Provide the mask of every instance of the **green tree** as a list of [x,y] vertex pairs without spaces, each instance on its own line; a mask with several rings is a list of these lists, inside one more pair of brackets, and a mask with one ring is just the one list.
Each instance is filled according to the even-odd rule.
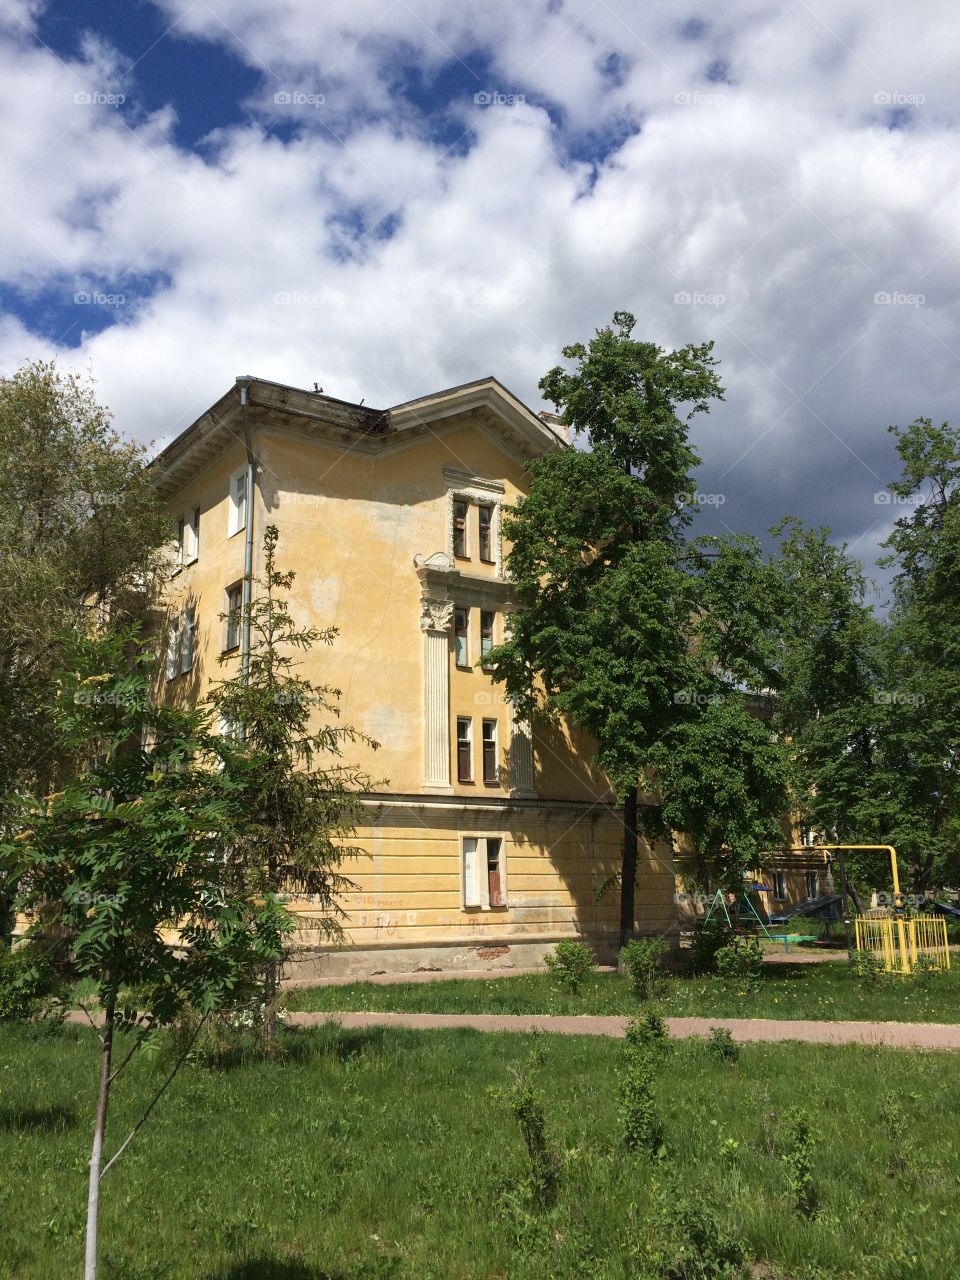
[[[633,338],[634,316],[616,312],[612,326],[599,330],[589,344],[563,348],[574,369],[553,368],[539,385],[584,446],[549,455],[531,465],[531,490],[505,518],[505,534],[510,541],[509,566],[519,601],[509,641],[494,650],[489,660],[515,706],[527,714],[565,715],[594,736],[597,759],[624,803],[620,926],[621,944],[634,932],[638,837],[638,788],[666,759],[663,748],[669,736],[687,744],[683,760],[695,759],[695,740],[715,701],[730,699],[725,726],[745,708],[744,686],[763,687],[769,662],[772,580],[751,540],[687,541],[685,533],[694,509],[692,470],[700,460],[688,441],[689,420],[723,395],[709,343],[669,352]],[[674,799],[670,812],[657,805],[644,809],[643,827],[663,835],[693,797],[689,786],[676,769],[669,780]],[[767,776],[759,793],[749,793],[754,815],[745,826],[758,827],[773,789]],[[716,771],[740,769],[740,756],[715,758]],[[711,854],[728,847],[718,826],[712,833]],[[714,748],[730,739],[715,727],[708,734]],[[717,790],[733,789],[736,780],[715,778]],[[734,569],[750,570],[744,583]],[[743,822],[729,836],[743,835]]]
[[[67,932],[77,974],[94,979],[103,1015],[99,1085],[89,1171],[85,1280],[96,1278],[100,1184],[150,1113],[185,1059],[181,1056],[127,1138],[104,1160],[108,1110],[113,1084],[154,1029],[169,1024],[188,1006],[205,1015],[241,1000],[264,964],[281,953],[292,922],[285,908],[270,897],[253,898],[224,882],[223,863],[244,815],[243,791],[221,757],[221,738],[210,734],[202,712],[150,706],[151,660],[133,633],[108,633],[97,639],[80,639],[51,714],[59,746],[76,768],[63,790],[39,800],[17,799],[17,833],[0,847],[5,879],[19,885],[17,906],[34,920],[30,933]],[[112,1061],[120,1031],[131,1033],[132,1041],[118,1067]],[[172,931],[179,935],[177,947],[170,944]]]
[[162,510],[150,478],[143,447],[121,439],[111,427],[109,413],[97,403],[91,385],[77,375],[61,372],[54,363],[36,362],[0,381],[0,612],[4,619],[0,638],[0,795],[20,787],[44,789],[56,770],[49,749],[55,740],[49,718],[51,680],[64,658],[66,638],[74,627],[84,627],[90,611],[110,604],[116,622],[143,608],[146,587],[152,582],[173,531]]
[[[377,744],[354,728],[338,723],[340,690],[313,683],[298,672],[298,656],[319,643],[333,644],[337,629],[299,628],[290,614],[287,597],[296,575],[276,569],[277,527],[269,525],[263,537],[264,569],[248,604],[238,609],[234,622],[250,625],[249,669],[215,684],[210,698],[222,721],[243,744],[235,768],[244,792],[245,818],[232,844],[226,872],[235,890],[244,894],[292,894],[310,897],[320,913],[311,913],[310,924],[328,942],[342,938],[340,896],[354,886],[340,871],[345,858],[363,856],[363,850],[350,844],[360,813],[360,795],[372,786],[368,774],[342,761],[344,743],[360,741],[375,749]],[[275,998],[282,963],[272,957],[264,970],[265,1033],[269,1042],[276,1040]]]

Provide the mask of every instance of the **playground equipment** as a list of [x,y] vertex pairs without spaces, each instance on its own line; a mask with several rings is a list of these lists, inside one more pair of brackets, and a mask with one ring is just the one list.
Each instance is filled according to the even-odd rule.
[[[882,958],[885,970],[910,973],[922,955],[939,968],[950,969],[950,961],[946,921],[943,917],[906,917],[904,909],[904,896],[901,891],[896,851],[893,846],[864,844],[846,845],[812,845],[792,847],[784,852],[822,851],[826,860],[827,853],[838,852],[842,882],[842,897],[845,904],[848,893],[844,852],[857,850],[886,852],[890,856],[893,891],[893,915],[871,910],[855,919],[855,941],[858,952],[870,951]],[[851,941],[848,927],[848,950]]]
[[[755,883],[745,882],[738,896],[738,922],[744,913],[752,918],[751,929],[754,921],[766,939],[771,942],[783,942],[785,954],[789,951],[789,943],[794,942],[814,942],[819,940],[820,934],[802,934],[798,933],[778,934],[771,933],[749,898],[752,892],[771,892],[767,887]],[[734,924],[729,913],[725,895],[721,890],[716,890],[704,919],[704,923],[708,923],[716,910],[721,910],[730,929],[734,930]]]

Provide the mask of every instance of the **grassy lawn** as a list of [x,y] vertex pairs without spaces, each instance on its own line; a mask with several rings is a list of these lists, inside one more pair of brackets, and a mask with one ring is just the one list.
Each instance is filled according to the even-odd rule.
[[[834,1020],[960,1022],[960,964],[948,973],[930,975],[924,980],[894,976],[881,978],[873,988],[863,985],[850,970],[845,960],[821,964],[767,965],[757,992],[742,991],[718,978],[670,977],[665,981],[663,995],[654,1005],[663,1015]],[[289,993],[289,1007],[300,1010],[431,1012],[441,1013],[592,1014],[636,1015],[639,1008],[626,978],[617,974],[595,974],[575,997],[562,990],[549,973],[479,980],[469,979],[387,985],[360,982],[342,986],[299,989]]]
[[[724,1230],[737,1237],[763,1277],[938,1280],[960,1274],[960,1221],[956,1213],[960,1159],[960,1129],[945,1121],[960,1108],[960,1057],[861,1047],[747,1046],[732,1065],[712,1058],[702,1042],[675,1043],[658,1065],[653,1094],[664,1125],[666,1154],[659,1162],[627,1154],[620,1144],[614,1081],[621,1045],[587,1038],[539,1038],[548,1132],[565,1154],[558,1204],[544,1215],[522,1193],[528,1162],[515,1119],[488,1086],[506,1084],[510,1065],[528,1058],[532,1037],[472,1033],[326,1029],[286,1034],[292,1051],[286,1061],[186,1067],[118,1167],[104,1180],[103,1280],[437,1280],[482,1278],[627,1280],[665,1273],[648,1267],[659,1241],[670,1239],[677,1195],[685,1195],[696,1216],[711,1206]],[[0,1277],[9,1280],[73,1280],[81,1271],[85,1176],[98,1044],[90,1031],[69,1027],[61,1036],[31,1040],[25,1031],[4,1029],[0,1043]],[[814,1178],[821,1206],[811,1222],[793,1212],[784,1156],[784,1114],[801,1101],[815,1125]],[[111,1119],[112,1149],[167,1066],[162,1053],[125,1077]],[[898,1098],[904,1143],[891,1134],[888,1092]]]

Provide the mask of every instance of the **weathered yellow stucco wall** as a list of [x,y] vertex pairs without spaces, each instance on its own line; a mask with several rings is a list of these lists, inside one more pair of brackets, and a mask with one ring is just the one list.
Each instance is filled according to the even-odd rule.
[[[492,429],[490,416],[440,422],[408,443],[331,440],[304,424],[254,421],[251,440],[258,464],[253,507],[255,574],[262,568],[261,538],[268,523],[279,527],[278,567],[297,572],[289,606],[297,623],[339,630],[333,646],[317,645],[303,660],[302,672],[309,680],[341,689],[342,720],[380,743],[377,752],[359,743],[346,746],[346,757],[374,779],[356,842],[368,855],[345,869],[357,888],[343,899],[348,941],[369,967],[382,954],[420,948],[426,961],[439,949],[461,964],[482,952],[505,963],[529,960],[558,938],[586,935],[613,943],[620,908],[615,888],[598,904],[597,889],[618,867],[623,827],[603,775],[590,764],[591,744],[564,725],[534,725],[528,780],[512,756],[524,745],[501,688],[480,668],[479,606],[495,613],[495,643],[504,637],[509,587],[501,570],[507,547],[498,539],[494,564],[479,561],[476,525],[469,525],[468,556],[418,570],[416,562],[451,550],[451,494],[479,482],[499,508],[513,503],[526,484],[522,457]],[[236,435],[216,457],[169,495],[172,515],[200,510],[198,555],[170,578],[170,616],[180,616],[188,603],[197,609],[194,668],[162,683],[163,697],[191,701],[205,698],[210,682],[236,670],[238,651],[221,668],[227,588],[243,577],[244,531],[229,536],[230,479],[245,463],[243,441]],[[430,696],[422,608],[435,583],[447,584],[451,604],[470,608],[470,669],[456,667],[453,625],[447,629],[449,786],[425,782],[426,724]],[[463,837],[482,836],[502,839],[505,906],[465,906]],[[668,854],[656,856],[644,847],[637,896],[640,928],[668,932],[675,920],[673,867]],[[457,717],[470,717],[474,730],[474,772],[470,782],[457,779]],[[483,781],[479,736],[483,719],[497,721],[497,777]],[[306,924],[312,904],[302,903]]]

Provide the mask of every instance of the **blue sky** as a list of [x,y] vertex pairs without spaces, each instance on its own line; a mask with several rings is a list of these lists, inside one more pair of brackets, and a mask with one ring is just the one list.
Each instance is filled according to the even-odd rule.
[[887,423],[955,416],[960,373],[957,98],[960,33],[947,0],[924,0],[923,19],[893,0],[680,6],[660,0],[639,8],[625,0],[485,0],[467,7],[440,0],[325,0],[0,0],[0,358],[4,369],[50,354],[91,373],[122,429],[159,444],[187,426],[241,371],[308,386],[317,380],[333,395],[386,405],[492,372],[538,409],[538,380],[566,343],[586,337],[620,308],[638,315],[638,334],[666,347],[715,339],[728,399],[695,427],[705,528],[762,531],[787,511],[829,524],[870,566],[897,512],[882,496],[896,469]]

